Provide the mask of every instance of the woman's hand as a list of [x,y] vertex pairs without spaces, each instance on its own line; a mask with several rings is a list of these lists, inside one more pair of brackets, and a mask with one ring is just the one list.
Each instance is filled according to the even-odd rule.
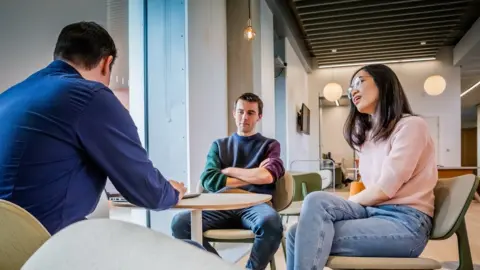
[[389,199],[389,197],[377,186],[375,185],[365,189],[359,193],[350,197],[349,198],[348,200],[362,205],[365,206],[373,206],[383,202]]

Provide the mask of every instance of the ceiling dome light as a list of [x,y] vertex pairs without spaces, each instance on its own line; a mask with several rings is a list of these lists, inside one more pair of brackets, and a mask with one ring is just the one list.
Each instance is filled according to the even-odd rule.
[[446,87],[446,82],[444,78],[442,76],[438,75],[434,75],[427,78],[424,83],[424,89],[426,93],[432,96],[435,96],[439,95],[444,92],[444,91]]
[[343,91],[341,85],[340,85],[337,83],[329,83],[324,87],[323,92],[323,94],[326,100],[333,102],[341,98]]

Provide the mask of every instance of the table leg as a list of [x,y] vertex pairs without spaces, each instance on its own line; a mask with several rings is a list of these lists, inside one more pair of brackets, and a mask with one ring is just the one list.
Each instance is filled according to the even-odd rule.
[[191,240],[196,242],[202,245],[203,243],[203,238],[202,219],[202,210],[196,210],[196,209],[191,211]]
[[151,214],[150,210],[146,209],[146,226],[147,228],[151,228]]

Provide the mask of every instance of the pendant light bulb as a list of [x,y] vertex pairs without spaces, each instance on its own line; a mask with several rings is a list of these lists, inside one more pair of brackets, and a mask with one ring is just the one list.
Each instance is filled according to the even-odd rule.
[[247,25],[247,26],[244,30],[244,38],[249,41],[253,40],[254,39],[256,34],[251,24],[251,19],[249,19]]

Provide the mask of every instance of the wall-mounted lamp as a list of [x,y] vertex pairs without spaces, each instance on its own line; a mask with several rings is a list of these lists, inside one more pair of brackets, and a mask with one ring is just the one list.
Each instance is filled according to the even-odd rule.
[[323,92],[324,97],[329,101],[334,102],[341,98],[343,91],[342,86],[337,83],[332,83],[329,83],[324,87]]
[[424,89],[427,94],[432,96],[436,96],[439,95],[444,92],[444,91],[446,87],[446,82],[444,78],[442,76],[438,75],[434,75],[427,78],[424,83]]
[[244,30],[244,36],[247,41],[250,41],[254,39],[256,34],[252,26],[251,17],[251,11],[250,0],[248,0],[248,17],[247,26]]

